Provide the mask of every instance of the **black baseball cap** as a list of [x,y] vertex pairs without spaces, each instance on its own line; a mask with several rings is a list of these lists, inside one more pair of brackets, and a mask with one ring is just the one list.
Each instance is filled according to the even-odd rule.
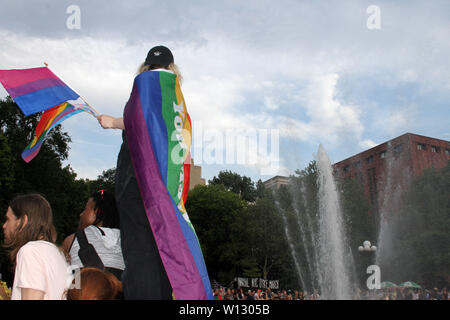
[[166,47],[164,46],[154,46],[148,53],[144,64],[147,65],[159,65],[163,67],[167,67],[170,64],[174,62],[174,58],[171,51]]

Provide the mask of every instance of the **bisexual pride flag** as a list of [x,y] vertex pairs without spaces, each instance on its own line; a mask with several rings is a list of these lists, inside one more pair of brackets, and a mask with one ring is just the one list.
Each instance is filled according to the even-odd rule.
[[5,89],[23,112],[25,116],[40,112],[56,106],[68,100],[76,100],[79,96],[45,66],[39,68],[4,70],[0,70],[0,81]]
[[96,112],[92,107],[84,103],[74,105],[67,102],[69,100],[77,100],[79,96],[45,66],[39,68],[4,70],[0,70],[0,81],[6,90],[22,111],[26,116],[43,111],[44,111],[36,128],[35,137],[22,153],[23,160],[27,162],[31,161],[38,153],[48,133],[57,125],[66,119],[82,111],[86,111],[94,116],[98,116]]
[[192,224],[189,219],[185,206],[189,185],[191,132],[191,122],[187,112],[179,81],[175,74],[163,71],[145,71],[135,78],[131,95],[124,111],[125,132],[136,176],[146,213],[163,263],[176,300],[190,300],[213,299],[211,286],[199,242]]

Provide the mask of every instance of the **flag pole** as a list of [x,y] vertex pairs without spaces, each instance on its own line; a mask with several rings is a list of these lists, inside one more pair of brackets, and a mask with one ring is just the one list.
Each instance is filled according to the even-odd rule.
[[[91,108],[97,115],[94,117],[96,117],[101,114],[93,107],[80,95],[79,96],[83,101],[83,102]],[[48,67],[48,62],[47,64],[44,60],[43,64],[44,62],[45,67],[49,68]]]

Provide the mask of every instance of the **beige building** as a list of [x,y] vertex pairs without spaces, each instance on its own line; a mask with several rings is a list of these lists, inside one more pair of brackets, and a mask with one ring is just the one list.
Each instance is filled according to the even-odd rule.
[[201,176],[201,166],[194,165],[194,161],[191,157],[190,181],[189,186],[189,190],[193,189],[196,185],[206,185],[206,181]]
[[266,189],[267,188],[277,189],[282,185],[288,185],[289,181],[289,177],[281,176],[275,176],[268,180],[267,180],[264,182],[263,183]]

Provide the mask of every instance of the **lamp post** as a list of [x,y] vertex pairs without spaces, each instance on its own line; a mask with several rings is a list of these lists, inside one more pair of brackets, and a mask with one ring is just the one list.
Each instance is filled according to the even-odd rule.
[[377,248],[374,244],[373,246],[370,241],[366,240],[363,243],[363,245],[358,247],[358,251],[362,254],[363,258],[362,263],[364,270],[363,274],[366,276],[366,271],[368,270],[368,266],[373,265],[372,260],[374,256],[372,254],[376,252]]
[[359,246],[358,249],[358,251],[362,252],[367,251],[371,252],[375,252],[377,248],[373,245],[371,245],[371,242],[367,240],[366,239],[363,243],[363,246]]

